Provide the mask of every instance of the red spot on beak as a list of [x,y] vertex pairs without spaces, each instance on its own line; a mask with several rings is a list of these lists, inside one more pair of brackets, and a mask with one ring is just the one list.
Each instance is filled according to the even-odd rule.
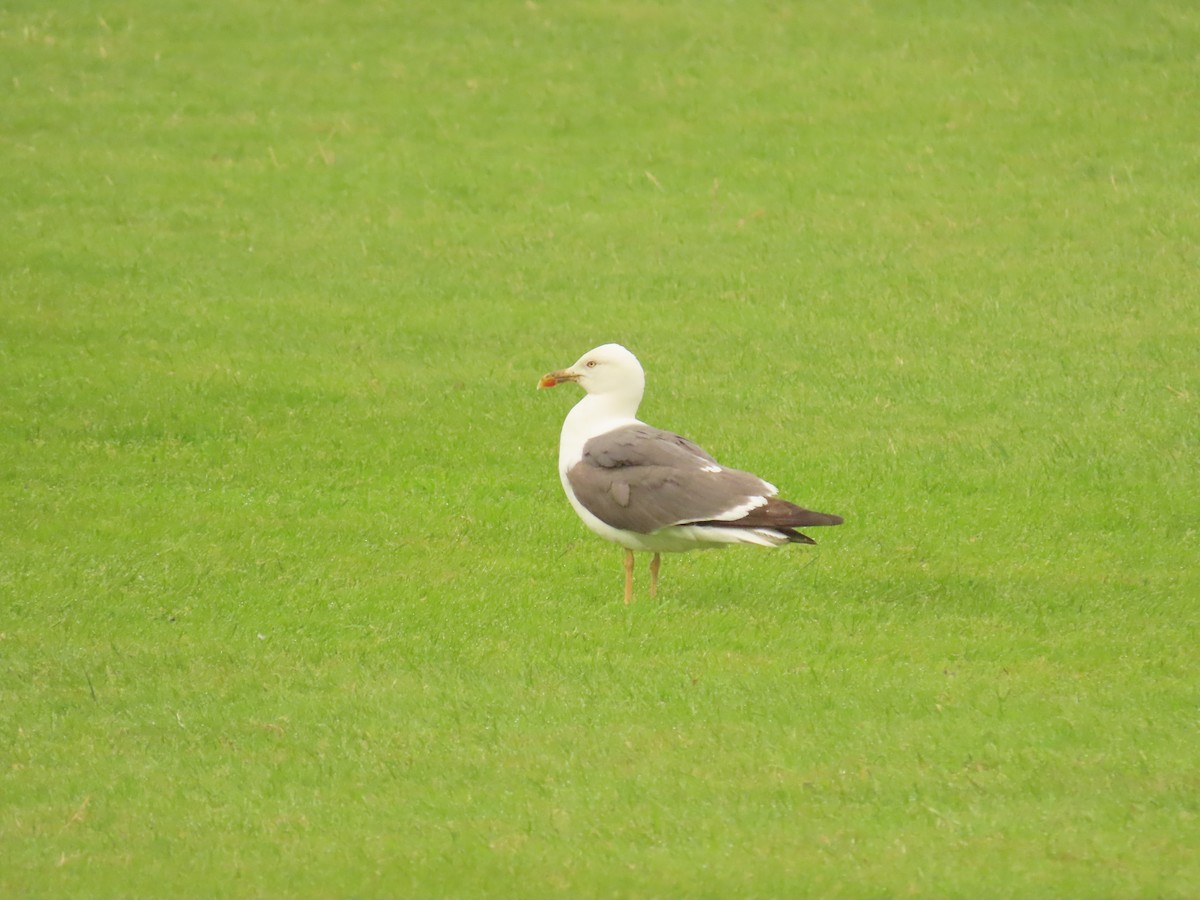
[[538,384],[538,389],[554,387],[559,383],[551,373],[546,375],[542,376]]

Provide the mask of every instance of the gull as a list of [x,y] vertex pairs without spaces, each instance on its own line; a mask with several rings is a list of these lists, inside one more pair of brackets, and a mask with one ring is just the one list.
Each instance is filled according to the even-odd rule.
[[776,497],[777,487],[753,474],[725,467],[695,443],[679,435],[650,426],[635,417],[646,387],[643,368],[634,354],[619,344],[609,343],[588,351],[572,366],[541,376],[539,389],[575,382],[586,394],[567,414],[561,431],[558,465],[561,482],[571,506],[591,532],[624,547],[625,604],[633,599],[634,551],[652,553],[650,596],[656,597],[662,554],[742,544],[775,547],[790,543],[816,544],[797,528],[842,524],[841,516],[813,511]]

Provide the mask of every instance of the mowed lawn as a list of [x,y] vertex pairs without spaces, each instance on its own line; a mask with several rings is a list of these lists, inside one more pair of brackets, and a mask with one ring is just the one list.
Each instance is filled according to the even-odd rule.
[[[18,898],[351,897],[1196,897],[1200,890],[1200,8],[1191,2],[499,2],[15,2],[0,7],[0,897]],[[563,499],[555,468],[558,430],[576,389],[536,392],[538,376],[609,340],[633,348],[649,373],[643,419],[693,438],[727,464],[760,472],[794,500],[847,518],[812,547],[668,556],[655,600],[641,559],[633,606],[623,606],[620,551],[587,533]]]

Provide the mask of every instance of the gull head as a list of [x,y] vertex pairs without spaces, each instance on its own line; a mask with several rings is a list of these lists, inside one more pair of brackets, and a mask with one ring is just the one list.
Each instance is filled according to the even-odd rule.
[[599,346],[589,351],[570,367],[545,374],[539,381],[538,388],[550,388],[566,382],[576,383],[590,395],[623,395],[640,401],[645,385],[644,371],[634,354],[619,344],[612,343]]

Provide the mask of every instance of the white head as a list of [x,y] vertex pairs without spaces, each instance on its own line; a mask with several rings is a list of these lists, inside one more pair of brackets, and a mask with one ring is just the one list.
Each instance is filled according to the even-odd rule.
[[598,347],[586,353],[569,368],[546,374],[539,382],[539,388],[553,387],[564,382],[576,382],[591,396],[608,399],[622,406],[631,406],[630,416],[634,414],[642,398],[645,384],[644,371],[634,354],[620,344],[610,343]]

